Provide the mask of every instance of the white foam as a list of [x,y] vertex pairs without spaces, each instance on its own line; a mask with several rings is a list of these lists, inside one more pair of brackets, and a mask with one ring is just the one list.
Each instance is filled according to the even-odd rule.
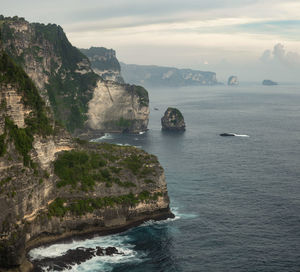
[[114,136],[113,135],[109,133],[105,133],[103,137],[102,135],[102,137],[90,140],[90,142],[98,142],[102,140],[114,139]]
[[145,132],[147,131],[142,131],[138,133],[141,135],[147,133]]
[[[143,254],[138,252],[134,250],[134,245],[129,243],[129,237],[125,235],[119,235],[117,234],[115,235],[96,237],[89,239],[78,241],[72,241],[68,243],[56,244],[37,248],[30,251],[29,254],[31,260],[40,260],[46,257],[56,257],[64,255],[69,249],[76,249],[77,247],[94,248],[98,246],[105,248],[111,246],[116,247],[119,252],[124,254],[115,254],[112,256],[96,256],[89,260],[79,265],[74,265],[71,269],[67,269],[64,271],[111,271],[113,267],[113,264],[119,263],[130,262],[139,262]],[[43,270],[46,271],[54,271],[49,267],[44,267]]]
[[235,134],[234,132],[234,136],[239,137],[251,137],[249,135],[243,134]]

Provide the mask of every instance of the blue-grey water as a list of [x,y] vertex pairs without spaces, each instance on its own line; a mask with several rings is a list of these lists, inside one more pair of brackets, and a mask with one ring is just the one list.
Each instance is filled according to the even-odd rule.
[[[156,223],[149,222],[120,234],[61,245],[57,244],[50,247],[36,249],[31,252],[32,257],[58,255],[70,248],[81,246],[115,246],[124,252],[126,256],[108,257],[96,257],[83,264],[73,267],[73,271],[87,271],[140,272],[161,271],[165,272],[220,271],[252,271],[267,272],[300,271],[300,86],[292,85],[267,87],[254,84],[233,88],[225,86],[163,89],[149,89],[151,104],[151,114],[148,133],[140,135],[107,135],[98,141],[134,145],[158,156],[165,170],[172,210],[176,215],[175,219]],[[187,129],[185,133],[178,134],[162,133],[160,119],[168,106],[174,106],[181,110],[185,118]],[[249,135],[249,137],[219,137],[222,132],[230,132]],[[160,110],[153,110],[154,106]]]

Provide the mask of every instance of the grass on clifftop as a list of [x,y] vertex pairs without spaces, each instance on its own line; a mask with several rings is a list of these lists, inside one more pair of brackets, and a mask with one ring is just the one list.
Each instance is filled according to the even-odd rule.
[[63,187],[69,185],[74,189],[79,189],[83,191],[88,191],[93,190],[97,182],[103,182],[107,187],[111,187],[113,183],[125,188],[136,187],[134,180],[144,181],[144,179],[151,179],[156,173],[156,168],[158,163],[155,157],[132,147],[123,147],[106,144],[96,144],[93,146],[95,151],[79,150],[63,151],[65,152],[60,153],[54,164],[54,172],[59,177],[59,181],[57,183],[57,187]]

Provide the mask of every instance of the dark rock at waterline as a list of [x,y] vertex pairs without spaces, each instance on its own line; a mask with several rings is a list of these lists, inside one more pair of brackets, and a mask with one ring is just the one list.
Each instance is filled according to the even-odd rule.
[[62,271],[66,269],[71,269],[73,265],[78,265],[91,259],[96,256],[111,256],[115,254],[125,254],[120,252],[114,247],[100,248],[102,247],[90,248],[79,247],[77,248],[68,250],[64,255],[52,258],[48,257],[40,260],[33,260],[32,262],[35,268],[34,271],[38,272],[43,271],[42,267],[48,267],[51,271],[53,270],[58,271]]
[[114,247],[109,247],[105,249],[105,251],[106,255],[110,256],[114,254],[119,254],[118,250]]
[[278,85],[278,83],[271,80],[263,80],[262,84],[266,86],[271,86]]
[[169,131],[185,131],[185,127],[186,127],[183,115],[182,114],[177,108],[173,108],[169,107],[166,111],[163,117],[161,118],[162,130]]

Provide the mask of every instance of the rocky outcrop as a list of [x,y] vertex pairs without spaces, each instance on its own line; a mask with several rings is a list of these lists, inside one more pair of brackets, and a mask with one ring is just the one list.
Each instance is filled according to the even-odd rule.
[[169,107],[166,111],[163,117],[161,118],[162,130],[169,131],[185,131],[185,125],[184,118],[182,114],[178,109]]
[[[98,130],[104,132],[137,132],[147,130],[149,110],[149,100],[147,91],[142,87],[131,85],[121,85],[111,81],[107,81],[105,82],[99,82],[94,92],[93,98],[89,103],[89,109],[88,113],[89,119],[89,126],[94,130]],[[96,106],[102,104],[101,108]]]
[[46,108],[37,89],[25,72],[10,59],[7,54],[0,52],[0,96],[1,100],[0,115],[0,208],[0,271],[12,268],[23,272],[32,267],[26,260],[26,251],[35,246],[77,235],[82,235],[95,232],[100,233],[109,233],[122,230],[150,219],[160,219],[172,216],[169,207],[169,199],[163,170],[156,157],[133,147],[122,147],[106,144],[95,144],[72,139],[69,134],[52,119],[51,113]]
[[228,79],[228,84],[227,82],[228,86],[235,86],[239,85],[239,82],[237,76],[230,76]]
[[102,248],[97,246],[96,248],[87,248],[79,247],[75,249],[69,249],[66,253],[61,256],[52,258],[51,257],[45,258],[38,260],[33,261],[34,265],[34,271],[36,272],[45,271],[44,267],[50,267],[56,271],[63,271],[72,269],[72,266],[76,264],[78,265],[86,261],[91,259],[96,256],[107,256],[120,255],[124,255],[124,253],[117,250],[117,248],[113,247]]
[[263,80],[262,85],[269,86],[279,85],[278,84],[278,83],[271,80]]
[[[122,84],[123,80],[120,76],[120,67],[113,50],[91,48],[89,52],[98,51],[92,58],[97,64],[94,72],[88,58],[69,42],[62,28],[54,24],[48,24],[30,23],[21,18],[2,18],[0,26],[1,41],[0,48],[7,52],[26,72],[38,87],[40,94],[53,111],[55,119],[63,124],[74,136],[89,135],[97,136],[97,132],[109,127],[108,131],[121,132],[125,130],[129,132],[138,132],[147,128],[149,110],[146,104],[147,99],[136,99],[131,103],[127,103],[127,108],[116,99],[111,100],[110,96],[104,95],[107,91],[113,93],[118,97],[124,96],[124,100],[128,101],[139,96],[139,88]],[[113,126],[96,125],[94,120],[96,111],[100,113],[99,119],[108,124],[113,122]],[[110,118],[111,111],[120,107],[123,109],[115,114],[117,119]],[[95,100],[99,95],[99,90],[104,90],[103,96],[108,100]],[[119,120],[130,120],[130,126],[126,125]],[[113,79],[117,82],[113,84],[104,79]],[[98,109],[107,109],[107,113]],[[103,120],[103,116],[107,116],[108,120]],[[114,90],[109,90],[110,86]],[[138,119],[131,119],[137,117]]]
[[80,49],[82,53],[86,55],[89,59],[93,68],[94,72],[101,76],[103,79],[113,81],[120,83],[124,83],[124,81],[121,75],[121,68],[119,62],[116,57],[116,53],[115,50],[102,47],[92,47],[88,49]]
[[125,81],[131,84],[135,84],[147,86],[152,87],[174,87],[189,86],[210,85],[214,85],[218,84],[216,74],[212,72],[207,72],[195,70],[187,69],[179,69],[172,67],[166,67],[145,65],[141,65],[127,64],[121,63],[121,72],[123,77]]

